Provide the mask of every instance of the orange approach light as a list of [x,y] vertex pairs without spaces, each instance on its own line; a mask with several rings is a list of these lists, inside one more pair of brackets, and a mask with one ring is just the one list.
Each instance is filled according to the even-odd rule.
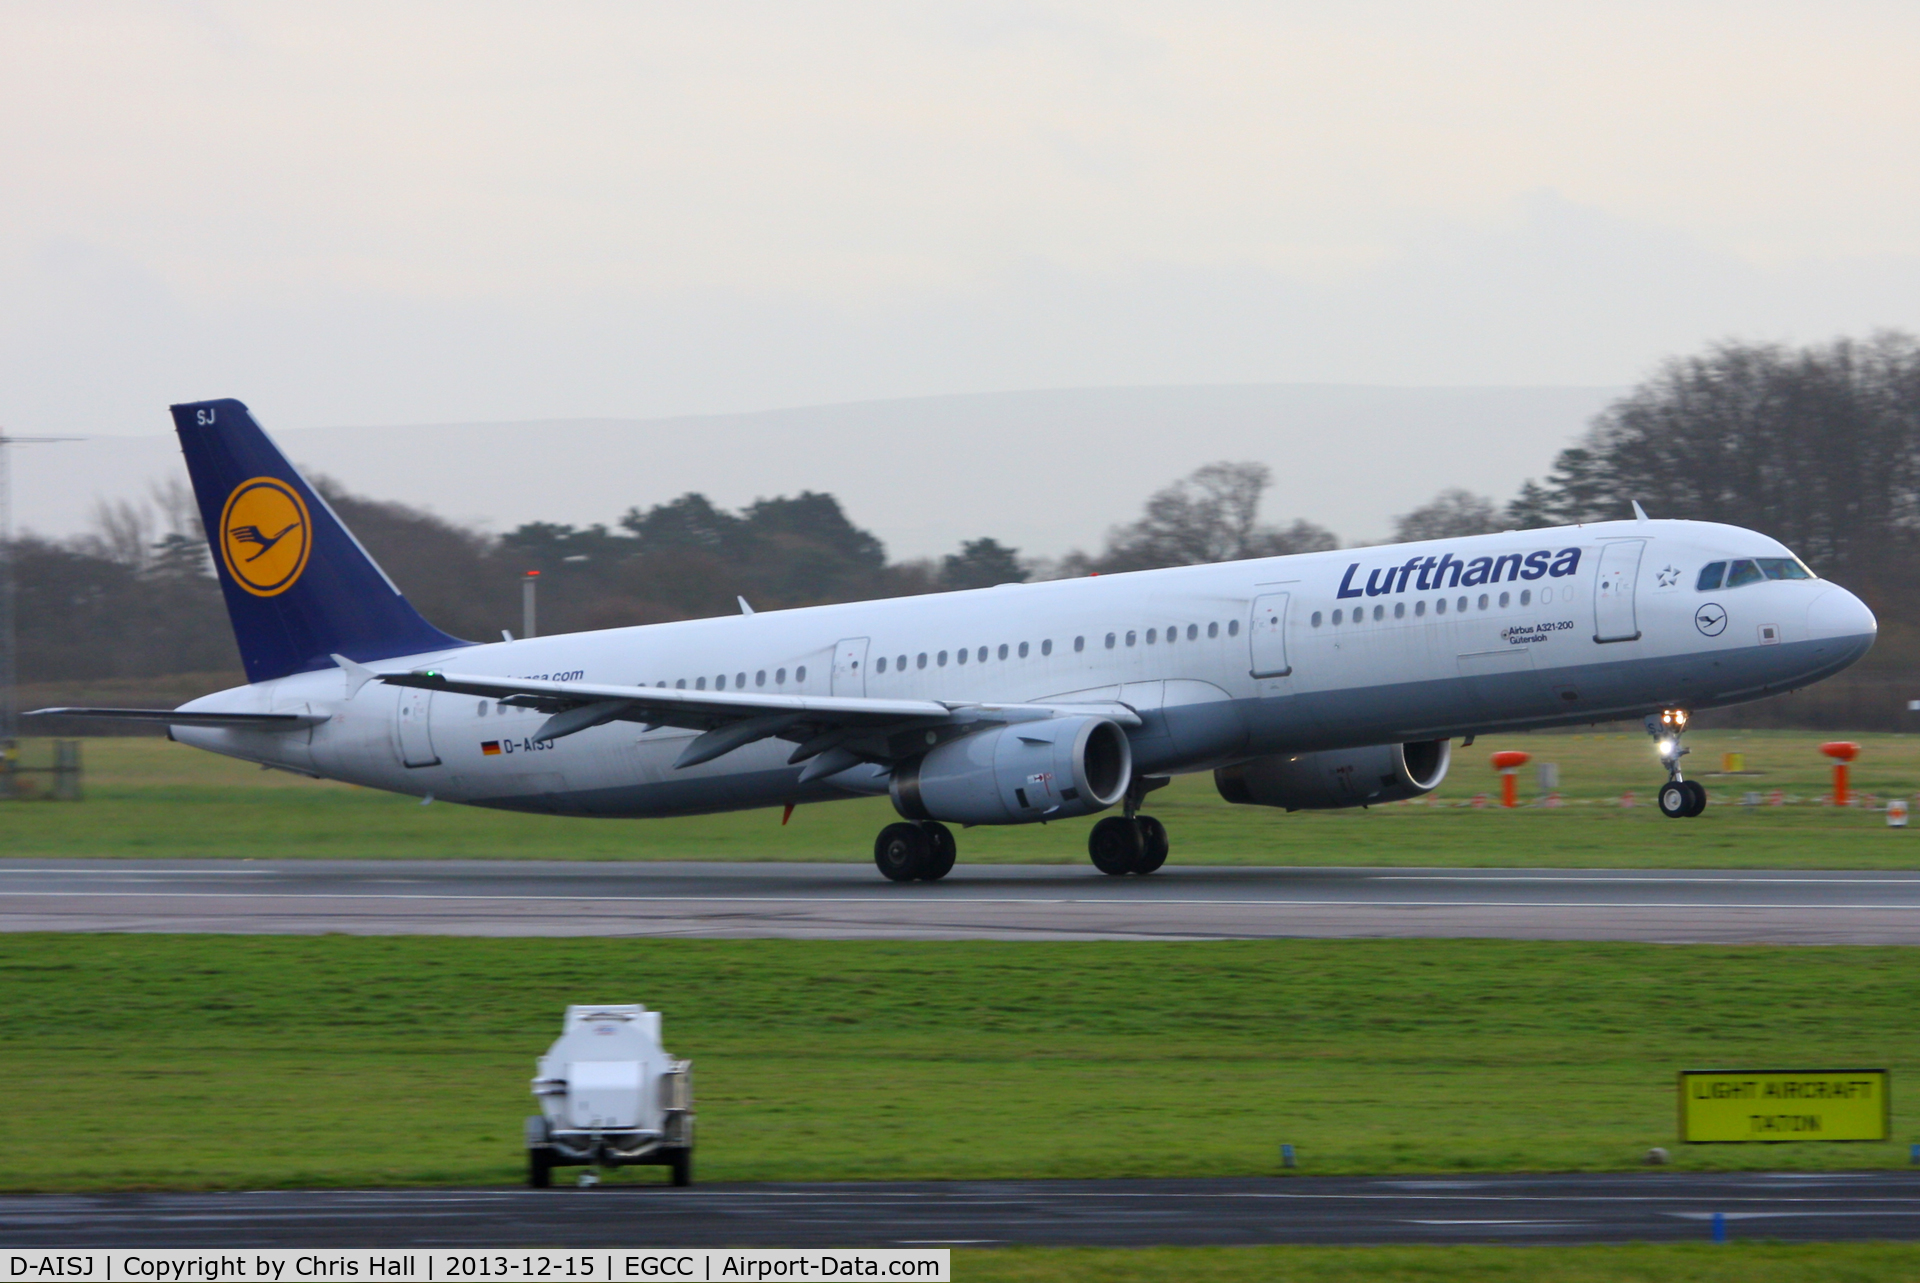
[[1860,748],[1859,744],[1853,742],[1835,741],[1820,745],[1820,752],[1834,760],[1834,780],[1832,801],[1835,806],[1847,806],[1850,801],[1849,763],[1857,758]]
[[1493,767],[1502,777],[1501,805],[1506,808],[1518,807],[1516,771],[1530,760],[1530,753],[1514,750],[1504,750],[1493,753],[1490,760]]

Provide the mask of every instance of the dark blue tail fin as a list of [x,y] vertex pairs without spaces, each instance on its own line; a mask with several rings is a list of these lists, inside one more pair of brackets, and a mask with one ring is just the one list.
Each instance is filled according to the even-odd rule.
[[262,430],[241,401],[226,399],[171,406],[248,680],[256,682],[333,666],[332,653],[362,662],[467,645],[427,624]]

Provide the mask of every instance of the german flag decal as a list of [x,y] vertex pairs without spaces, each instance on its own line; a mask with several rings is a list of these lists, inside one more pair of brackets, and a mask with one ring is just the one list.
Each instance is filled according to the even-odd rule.
[[483,754],[488,756],[499,755],[502,753],[501,746],[499,741],[483,741],[480,746]]

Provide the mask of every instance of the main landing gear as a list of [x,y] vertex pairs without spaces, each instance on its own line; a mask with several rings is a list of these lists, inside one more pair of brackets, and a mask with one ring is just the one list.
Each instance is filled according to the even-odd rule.
[[1124,796],[1122,816],[1110,816],[1097,822],[1089,834],[1089,854],[1096,868],[1109,876],[1146,875],[1158,870],[1166,861],[1170,846],[1167,829],[1157,818],[1136,813],[1146,793],[1169,782],[1165,777],[1136,777]]
[[935,821],[893,823],[881,831],[875,842],[874,859],[879,871],[891,881],[908,882],[917,880],[936,881],[947,875],[954,866],[957,855],[957,844],[950,829]]
[[1692,751],[1680,744],[1690,716],[1685,710],[1671,709],[1648,717],[1644,723],[1648,732],[1655,740],[1661,762],[1670,776],[1657,794],[1660,813],[1670,818],[1690,818],[1700,816],[1707,804],[1707,794],[1703,784],[1682,778],[1680,759]]

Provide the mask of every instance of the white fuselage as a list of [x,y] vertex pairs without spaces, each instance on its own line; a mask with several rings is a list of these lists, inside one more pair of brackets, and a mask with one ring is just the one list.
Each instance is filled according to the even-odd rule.
[[[1264,754],[1340,748],[1637,716],[1662,707],[1707,708],[1795,688],[1837,672],[1866,652],[1876,631],[1872,614],[1848,591],[1823,580],[1772,580],[1701,593],[1695,577],[1712,560],[1791,557],[1778,542],[1735,526],[1645,520],[1510,533],[716,618],[495,643],[381,662],[386,669],[441,665],[472,675],[553,681],[999,703],[1123,703],[1141,715],[1130,736],[1138,773],[1197,772]],[[536,811],[641,817],[814,801],[877,791],[870,772],[800,784],[787,742],[763,741],[683,771],[672,764],[696,731],[615,722],[542,745],[531,739],[543,716],[467,695],[352,682],[337,668],[220,692],[185,706],[190,711],[315,713],[328,720],[298,734],[175,727],[177,740],[224,754],[395,792]]]

